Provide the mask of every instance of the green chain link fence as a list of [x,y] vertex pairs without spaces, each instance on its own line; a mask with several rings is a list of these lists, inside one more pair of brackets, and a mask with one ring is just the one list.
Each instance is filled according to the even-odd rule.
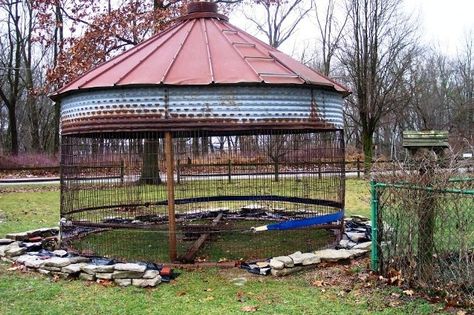
[[428,293],[435,294],[449,300],[456,300],[463,304],[474,305],[474,177],[449,180],[448,187],[437,189],[407,183],[397,184],[372,181],[371,188],[372,224],[372,269],[387,277],[395,272],[399,273],[402,279],[411,286],[425,289]]

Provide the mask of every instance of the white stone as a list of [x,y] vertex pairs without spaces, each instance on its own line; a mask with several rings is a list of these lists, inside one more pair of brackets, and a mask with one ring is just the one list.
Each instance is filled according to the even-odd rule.
[[355,232],[345,232],[345,235],[352,241],[358,243],[360,240],[365,239],[366,239],[366,235],[365,233]]
[[43,267],[56,267],[61,268],[70,265],[71,263],[70,259],[66,258],[56,257],[51,257],[51,258],[44,260],[42,264]]
[[364,242],[356,245],[352,248],[355,249],[360,249],[367,250],[371,250],[371,248],[372,242],[370,241],[366,242]]
[[150,279],[132,279],[132,285],[139,287],[154,287],[161,282],[161,275],[160,277],[159,275],[154,278]]
[[61,271],[65,273],[73,274],[78,273],[81,271],[81,267],[85,264],[81,263],[76,263],[78,264],[71,264],[67,266],[62,268]]
[[159,275],[159,271],[157,270],[146,270],[145,274],[143,276],[144,279],[152,279]]
[[89,274],[93,274],[101,272],[102,273],[110,273],[114,271],[114,265],[102,265],[86,264],[81,267],[81,270]]
[[72,257],[68,257],[69,261],[70,259],[71,264],[84,263],[86,263],[90,262],[90,258],[79,256],[76,256]]
[[18,243],[13,243],[9,245],[8,245],[4,252],[5,256],[12,257],[21,255],[25,253],[26,252],[26,248],[24,247],[19,247]]
[[350,259],[354,257],[362,255],[367,252],[366,250],[354,249],[353,250],[343,249],[336,250],[334,249],[324,249],[326,250],[322,250],[314,252],[321,260],[322,261],[332,262],[336,262],[340,260]]
[[290,268],[294,266],[294,263],[290,256],[279,256],[277,257],[273,257],[273,259],[278,260],[282,262],[283,262],[285,267]]
[[92,275],[87,273],[81,272],[79,275],[79,279],[89,281],[94,281],[95,279],[95,275]]
[[273,269],[280,270],[284,268],[284,263],[280,261],[275,259],[271,259],[270,262],[270,267]]
[[273,269],[271,270],[271,274],[274,276],[279,276],[277,277],[284,276],[297,272],[301,271],[304,268],[300,267],[295,267],[293,268],[286,268],[279,270]]
[[302,253],[299,251],[298,251],[288,256],[293,260],[293,262],[295,265],[300,264],[304,261],[303,260]]
[[111,280],[113,275],[113,273],[97,273],[95,274],[96,278],[100,279]]
[[303,253],[302,255],[303,259],[302,261],[302,265],[306,266],[307,265],[317,264],[320,263],[321,260],[316,254],[312,253]]
[[144,272],[145,272],[146,268],[146,266],[145,265],[141,265],[134,263],[117,263],[119,264],[115,264],[115,270],[122,271]]
[[132,279],[115,279],[114,282],[118,285],[124,287],[126,287],[132,284]]
[[68,255],[68,252],[64,250],[57,250],[53,251],[53,254],[58,257],[64,257]]
[[135,279],[142,278],[144,274],[144,272],[131,271],[125,270],[115,270],[113,273],[113,279]]
[[251,205],[247,205],[241,208],[243,210],[261,210],[266,209],[266,207],[258,204],[249,204]]
[[14,241],[11,239],[6,238],[4,239],[0,239],[0,245],[8,245],[12,243]]

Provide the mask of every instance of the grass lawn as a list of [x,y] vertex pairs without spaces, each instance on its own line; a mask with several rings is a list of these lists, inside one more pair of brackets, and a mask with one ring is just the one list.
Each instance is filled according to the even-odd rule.
[[[92,312],[96,314],[240,314],[246,312],[254,312],[260,314],[424,314],[442,313],[443,305],[429,303],[422,299],[403,294],[399,288],[379,285],[375,280],[364,280],[362,276],[367,272],[368,260],[365,259],[346,266],[331,266],[280,279],[253,275],[239,269],[205,269],[197,271],[183,271],[177,279],[170,284],[164,284],[155,289],[122,288],[78,281],[55,280],[36,274],[8,270],[9,264],[0,262],[0,314],[87,314]],[[0,235],[40,227],[55,225],[59,215],[59,193],[57,188],[41,186],[27,187],[22,185],[21,192],[8,192],[19,188],[1,188],[0,201]],[[347,180],[346,207],[347,213],[368,215],[368,183],[362,180]]]

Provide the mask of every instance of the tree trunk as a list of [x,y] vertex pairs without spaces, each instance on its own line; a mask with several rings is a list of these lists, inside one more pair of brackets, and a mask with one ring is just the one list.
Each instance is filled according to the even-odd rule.
[[373,133],[372,133],[363,126],[362,129],[362,141],[364,156],[364,174],[367,175],[369,174],[372,165],[373,151]]
[[14,106],[9,106],[8,109],[8,115],[9,119],[8,132],[10,139],[10,151],[12,155],[17,155],[19,151],[18,144],[18,137],[17,122],[15,108]]
[[143,151],[143,164],[140,182],[144,184],[155,185],[161,184],[162,182],[159,171],[158,158],[159,144],[159,140],[154,140],[156,139],[150,140],[146,139],[144,142]]

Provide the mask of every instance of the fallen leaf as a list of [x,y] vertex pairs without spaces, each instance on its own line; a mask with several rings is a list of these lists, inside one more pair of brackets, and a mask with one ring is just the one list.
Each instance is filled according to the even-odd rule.
[[203,291],[209,292],[213,291],[212,288],[208,288]]
[[210,301],[214,300],[214,297],[213,296],[209,296],[205,298],[204,301]]
[[179,293],[178,291],[176,295],[179,296],[183,296],[187,294],[185,291],[179,291]]
[[465,315],[468,313],[466,311],[460,310],[455,314],[458,315]]
[[404,290],[403,293],[408,296],[413,296],[414,292],[413,290]]
[[240,309],[244,312],[256,312],[258,308],[257,306],[244,306]]
[[324,281],[318,280],[316,280],[312,282],[312,285],[317,287],[321,287],[325,285]]

